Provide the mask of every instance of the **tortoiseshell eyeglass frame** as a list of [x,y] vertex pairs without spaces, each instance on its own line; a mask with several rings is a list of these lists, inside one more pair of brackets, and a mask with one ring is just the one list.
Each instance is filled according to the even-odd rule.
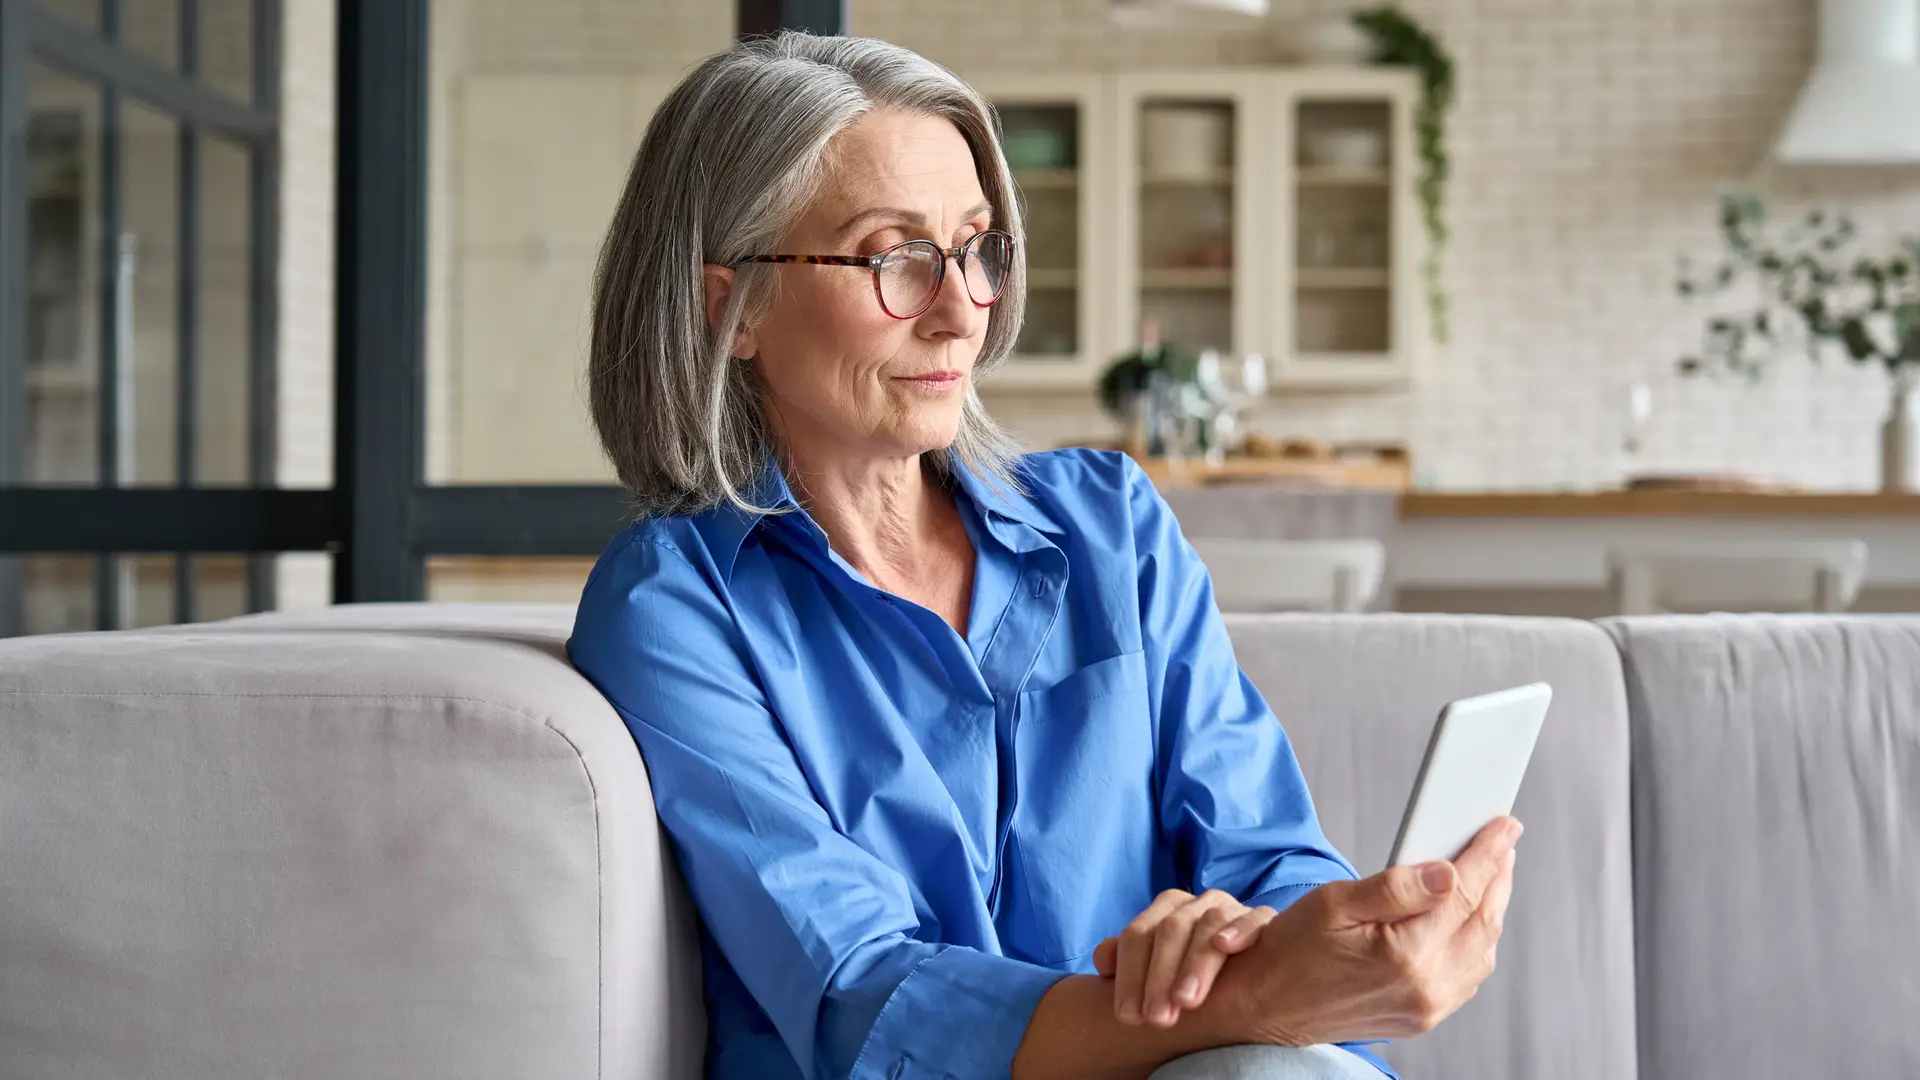
[[[954,247],[942,247],[930,240],[916,239],[902,242],[870,256],[773,254],[751,257],[740,261],[736,266],[756,263],[842,266],[864,268],[872,272],[876,299],[885,314],[899,320],[915,319],[932,307],[943,288],[947,265],[950,259],[959,264],[965,281],[966,262],[983,238],[991,236],[1004,238],[1009,250],[1008,277],[1011,273],[1015,237],[1003,230],[984,230]],[[941,256],[936,263],[934,284],[923,304],[911,313],[897,313],[888,306],[881,285],[881,272],[888,258],[904,249],[916,247],[935,250]],[[1004,278],[992,297],[983,302],[974,297],[969,287],[968,298],[979,308],[988,308],[998,302],[1006,283]]]

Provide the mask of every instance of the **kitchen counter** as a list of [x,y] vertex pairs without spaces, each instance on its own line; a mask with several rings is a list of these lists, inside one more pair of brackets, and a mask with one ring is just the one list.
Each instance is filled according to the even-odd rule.
[[1869,548],[1868,587],[1920,590],[1920,494],[1729,491],[1616,490],[1592,492],[1408,493],[1400,499],[1400,518],[1392,558],[1395,579],[1403,589],[1603,589],[1608,581],[1608,552],[1624,548],[1675,547],[1727,550],[1773,542],[1837,539],[1863,540]]
[[1402,518],[1594,518],[1598,517],[1703,518],[1783,518],[1840,519],[1920,517],[1920,493],[1816,493],[1797,491],[1724,491],[1616,490],[1589,492],[1446,493],[1414,492],[1401,497]]

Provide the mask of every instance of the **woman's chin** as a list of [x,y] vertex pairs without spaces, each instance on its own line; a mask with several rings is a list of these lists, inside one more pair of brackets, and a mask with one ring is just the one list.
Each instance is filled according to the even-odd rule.
[[947,449],[955,440],[958,432],[957,411],[954,417],[938,417],[912,418],[920,421],[901,424],[888,434],[887,440],[905,455],[917,454]]

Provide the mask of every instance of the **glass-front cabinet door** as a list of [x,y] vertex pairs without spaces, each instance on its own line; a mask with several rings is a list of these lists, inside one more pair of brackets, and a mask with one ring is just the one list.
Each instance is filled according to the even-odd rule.
[[1109,176],[1102,164],[1108,160],[1110,134],[1104,120],[1107,83],[1099,76],[993,75],[970,80],[991,102],[1002,130],[1004,152],[1015,184],[1026,231],[1028,286],[1026,318],[1013,357],[982,384],[991,388],[1073,388],[1089,386],[1114,345],[1102,331],[1099,267],[1109,240]]
[[1266,82],[1243,74],[1173,73],[1128,74],[1117,79],[1119,135],[1115,162],[1123,208],[1116,221],[1117,330],[1128,335],[1122,346],[1128,348],[1148,334],[1192,352],[1213,348],[1229,353],[1259,351],[1258,298],[1264,295],[1267,258],[1258,246],[1266,230],[1265,192],[1271,188]]
[[1281,83],[1277,135],[1274,249],[1284,255],[1274,263],[1278,279],[1268,334],[1276,353],[1286,358],[1278,373],[1282,386],[1385,387],[1410,380],[1425,332],[1418,262],[1424,246],[1414,193],[1416,179],[1410,115],[1419,90],[1410,73],[1372,69],[1291,72]]

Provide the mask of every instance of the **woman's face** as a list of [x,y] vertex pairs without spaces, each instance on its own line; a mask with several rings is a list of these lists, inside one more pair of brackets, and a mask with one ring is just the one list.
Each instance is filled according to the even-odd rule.
[[[949,445],[954,440],[990,312],[973,304],[958,266],[949,260],[939,293],[926,311],[908,320],[891,317],[876,298],[873,272],[859,267],[795,264],[779,266],[779,287],[771,310],[740,343],[761,372],[770,397],[769,413],[777,435],[789,452],[811,460],[908,456]],[[837,136],[816,198],[777,253],[871,255],[910,239],[927,239],[945,247],[958,246],[993,224],[971,152],[958,130],[946,119],[894,111],[873,111]]]

